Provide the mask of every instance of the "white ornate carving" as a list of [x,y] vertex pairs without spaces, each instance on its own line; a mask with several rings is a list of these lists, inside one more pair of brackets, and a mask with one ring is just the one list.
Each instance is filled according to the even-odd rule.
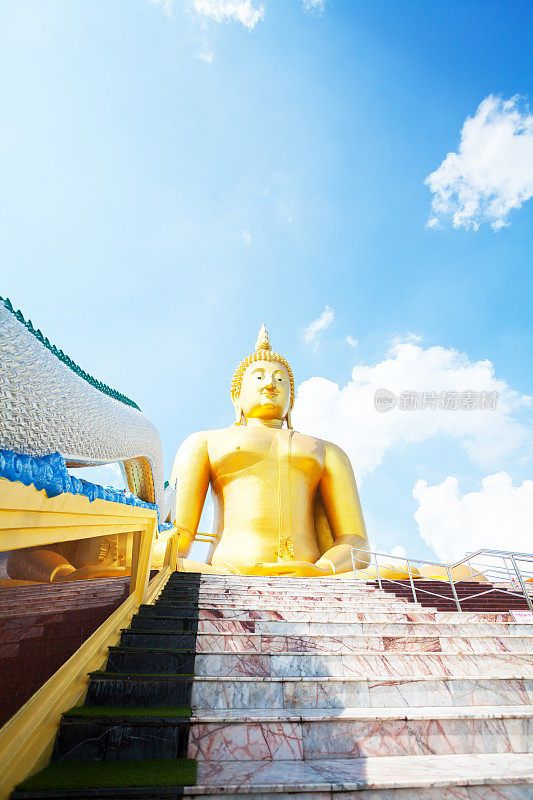
[[141,412],[104,394],[77,375],[41,343],[4,305],[0,303],[0,448],[36,456],[58,452],[69,462],[88,464],[95,463],[124,462],[131,490],[144,500],[163,506],[163,469],[161,440],[155,425]]

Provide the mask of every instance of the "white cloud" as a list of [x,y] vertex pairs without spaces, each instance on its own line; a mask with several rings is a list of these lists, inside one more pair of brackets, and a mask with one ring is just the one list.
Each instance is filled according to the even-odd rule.
[[174,0],[149,0],[154,5],[161,6],[165,14],[170,17],[174,17]]
[[[186,5],[201,18],[208,18],[220,23],[237,22],[249,30],[253,30],[257,23],[265,19],[265,4],[256,0],[186,0]],[[302,0],[303,9],[307,13],[314,13],[319,15],[324,12],[326,0]],[[175,0],[149,0],[152,4],[160,6],[168,17],[174,17]],[[203,54],[202,50],[196,57],[209,63],[213,62],[213,54]]]
[[249,230],[250,229],[242,229],[241,234],[242,238],[246,244],[251,244],[252,238],[251,234]]
[[205,63],[212,64],[214,59],[214,55],[213,52],[206,42],[204,43],[200,51],[195,55],[196,59],[204,61]]
[[354,348],[358,346],[359,342],[354,338],[352,336],[348,335],[347,337],[346,335],[346,343],[350,346]]
[[451,214],[454,226],[477,230],[482,222],[489,222],[496,231],[507,225],[510,211],[519,207],[533,195],[533,117],[518,95],[507,100],[489,94],[480,104],[474,116],[466,118],[461,133],[461,140],[458,153],[449,153],[438,169],[429,175],[426,182],[434,196],[432,200],[432,215],[427,223],[430,228],[438,227],[442,218]]
[[308,12],[323,13],[325,8],[325,4],[326,0],[302,0],[303,6],[305,11]]
[[395,545],[390,551],[390,555],[399,558],[405,558],[407,554],[406,551],[405,547],[401,545]]
[[327,304],[324,310],[319,317],[310,323],[303,331],[303,339],[306,344],[316,346],[320,343],[320,339],[324,331],[331,325],[334,320],[334,310]]
[[[531,399],[512,390],[504,380],[495,377],[492,363],[488,360],[473,362],[464,354],[442,347],[424,348],[412,341],[394,343],[387,358],[371,366],[355,365],[350,381],[343,387],[323,377],[313,377],[299,385],[294,412],[294,422],[297,429],[339,444],[350,456],[356,474],[359,478],[373,471],[381,462],[389,449],[404,442],[422,442],[438,435],[446,435],[459,442],[473,460],[489,468],[502,464],[500,459],[525,452],[531,437],[530,430],[517,419],[516,414],[530,405]],[[387,389],[397,397],[404,391],[433,392],[454,391],[499,392],[496,410],[401,410],[397,405],[386,413],[375,411],[374,396],[377,389]]]
[[239,22],[249,30],[253,30],[256,24],[264,19],[265,7],[263,3],[256,3],[255,0],[192,0],[191,7],[198,15],[212,19],[218,23]]
[[511,478],[507,472],[503,471],[483,478],[481,490],[460,495],[457,477],[448,476],[442,483],[430,486],[423,480],[419,480],[414,487],[413,495],[420,505],[414,516],[422,538],[436,553],[441,560],[448,562],[459,560],[468,551],[475,551],[482,548],[495,549],[508,549],[521,552],[531,552],[531,521],[533,517],[533,481],[524,481],[521,486],[513,487]]
[[84,479],[90,482],[105,486],[110,486],[120,489],[125,488],[126,484],[120,467],[118,463],[107,464],[90,467],[74,468],[68,468],[69,473],[75,477]]

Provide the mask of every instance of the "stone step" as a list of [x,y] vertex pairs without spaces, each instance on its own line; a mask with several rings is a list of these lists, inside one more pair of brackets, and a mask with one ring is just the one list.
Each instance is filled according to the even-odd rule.
[[346,623],[356,623],[361,622],[398,623],[409,622],[413,623],[428,622],[443,624],[502,623],[513,622],[512,616],[506,612],[490,613],[464,612],[438,612],[434,610],[411,611],[407,608],[399,612],[357,612],[340,609],[332,611],[324,610],[316,610],[309,612],[286,610],[248,610],[230,609],[223,610],[214,608],[208,609],[195,609],[190,606],[182,607],[155,604],[157,605],[140,605],[138,617],[161,617],[185,620],[234,620],[238,621],[265,620],[295,622]]
[[218,575],[203,573],[199,579],[197,573],[174,573],[169,579],[166,586],[179,586],[199,588],[206,587],[222,587],[237,590],[244,588],[286,588],[293,589],[316,587],[316,591],[336,587],[353,587],[364,586],[370,589],[374,588],[374,582],[356,578],[320,577],[295,577]]
[[[413,593],[409,579],[397,580],[382,579],[381,588],[377,580],[366,581],[350,578],[340,580],[336,579],[281,578],[277,577],[264,578],[245,576],[206,576],[199,582],[171,578],[164,589],[169,590],[199,592],[223,592],[236,594],[247,591],[266,593],[286,591],[290,594],[319,594],[355,591],[360,592],[384,591],[388,593]],[[456,594],[465,596],[476,595],[482,599],[491,593],[496,594],[504,590],[521,596],[521,587],[517,584],[513,586],[507,585],[500,587],[489,582],[459,581],[454,584]],[[435,592],[449,597],[454,595],[448,581],[425,579],[414,579],[415,593],[426,593]]]
[[431,678],[409,677],[400,679],[382,678],[252,678],[224,678],[196,677],[193,684],[191,702],[193,708],[214,709],[286,708],[296,711],[303,708],[389,707],[400,708],[416,706],[490,706],[528,705],[533,703],[533,679],[511,678]]
[[187,674],[192,675],[195,671],[195,653],[194,649],[184,650],[163,650],[117,646],[110,647],[105,672],[134,673]]
[[372,605],[340,603],[298,603],[282,602],[276,603],[242,602],[237,604],[227,603],[216,604],[199,602],[195,605],[183,603],[169,603],[162,601],[158,601],[157,608],[161,610],[175,610],[176,612],[189,613],[194,609],[201,611],[213,611],[224,613],[238,613],[270,611],[283,614],[285,612],[293,613],[297,611],[308,613],[326,613],[330,615],[349,612],[370,614],[375,613],[393,613],[422,612],[422,607],[412,603],[404,603],[400,600],[396,603],[373,603]]
[[[164,596],[160,602],[166,605],[190,605],[215,608],[289,608],[293,607],[304,610],[311,611],[315,608],[323,609],[328,608],[355,610],[389,609],[406,610],[423,610],[447,612],[454,612],[458,611],[455,603],[443,603],[437,599],[433,602],[419,603],[407,598],[394,598],[390,597],[348,598],[313,599],[302,598],[292,600],[286,597],[256,598],[251,597],[232,600],[220,598],[201,598],[193,604],[186,598],[179,597],[175,599]],[[461,600],[461,611],[475,613],[507,613],[511,610],[526,610],[520,602],[516,603],[510,602],[503,605],[499,602],[495,603],[479,603]]]
[[[183,796],[183,787],[196,785],[197,762],[186,759],[154,759],[147,761],[96,761],[70,760],[58,762],[52,762],[39,772],[32,775],[10,795],[11,800],[96,800],[177,800]],[[122,786],[124,775],[128,776],[129,786]]]
[[196,653],[223,652],[254,652],[273,654],[291,652],[333,654],[347,654],[355,652],[439,652],[446,653],[533,652],[533,637],[515,636],[510,635],[497,637],[479,636],[475,637],[443,636],[422,635],[418,636],[351,636],[339,637],[319,635],[303,635],[299,636],[262,634],[200,634],[196,638]]
[[[199,619],[196,629],[198,633],[207,634],[263,634],[299,636],[303,635],[378,636],[417,636],[426,634],[436,636],[503,636],[508,635],[533,637],[533,626],[528,624],[510,623],[475,623],[459,624],[447,623],[439,624],[431,622],[421,623],[404,622],[400,623],[320,622],[286,622],[282,620],[255,620]],[[130,629],[135,631],[150,630],[177,632],[191,629],[183,627],[181,622],[172,617],[141,617],[137,615],[132,619]]]
[[[172,586],[166,585],[161,594],[166,596],[185,597],[214,597],[218,598],[239,597],[276,597],[280,596],[289,597],[308,597],[313,599],[317,596],[315,590],[309,586],[305,589],[283,589],[278,587],[265,590],[252,587],[241,588],[237,590],[229,589],[221,589],[206,586],[199,589],[191,589],[181,586]],[[368,586],[347,587],[341,586],[337,589],[325,589],[320,591],[320,597],[387,597],[391,595],[383,589],[373,589]]]
[[487,754],[463,755],[439,755],[338,759],[318,759],[310,761],[199,761],[197,786],[184,788],[184,796],[204,800],[222,797],[226,800],[242,800],[243,796],[263,800],[329,800],[333,797],[337,800],[531,800],[533,793],[533,756],[521,754],[492,752]]
[[[358,586],[348,586],[340,584],[333,588],[324,588],[318,591],[312,586],[298,588],[273,586],[263,589],[253,587],[226,588],[210,587],[192,588],[168,585],[164,588],[162,594],[177,597],[226,598],[239,598],[249,596],[261,598],[284,596],[292,597],[296,599],[305,597],[312,599],[320,598],[357,597],[365,598],[374,597],[387,597],[391,599],[402,597],[409,599],[438,597],[440,599],[453,599],[454,595],[451,586],[442,583],[431,586],[423,585],[415,585],[415,595],[410,585],[403,587],[394,586],[380,589],[367,586],[363,584]],[[471,599],[480,602],[490,601],[504,597],[521,600],[525,599],[521,592],[507,592],[489,587],[479,589],[464,585],[455,584],[454,588],[458,597],[466,601]]]
[[259,600],[288,597],[295,600],[306,599],[314,601],[321,599],[327,600],[332,599],[352,598],[367,601],[373,598],[387,599],[391,601],[398,601],[396,595],[383,589],[373,588],[365,586],[353,587],[340,586],[334,589],[326,589],[318,590],[314,587],[298,588],[268,587],[268,589],[260,589],[252,587],[245,587],[221,589],[210,587],[195,589],[190,589],[179,586],[167,585],[162,591],[161,596],[170,598],[207,599],[220,600],[253,598]]
[[198,766],[198,780],[195,786],[133,787],[125,789],[115,788],[18,791],[13,794],[13,800],[87,800],[97,797],[107,800],[127,799],[132,800],[174,800],[182,795],[200,800],[255,798],[259,800],[345,800],[530,800],[532,791],[532,757],[524,754],[493,753],[470,755],[421,756],[339,759],[332,763],[329,759],[302,762],[288,761],[200,762]]
[[122,631],[120,646],[146,649],[171,650],[195,650],[197,641],[197,635],[193,632],[171,632],[139,631],[126,629]]
[[439,678],[407,677],[399,679],[381,678],[326,677],[316,678],[201,677],[191,678],[169,675],[127,675],[108,673],[96,673],[91,676],[86,702],[91,705],[116,706],[191,706],[201,708],[339,708],[359,706],[377,707],[481,705],[526,705],[533,702],[533,679],[489,677],[481,678]]
[[496,707],[416,707],[408,709],[385,708],[305,709],[252,709],[196,710],[190,720],[179,717],[142,715],[142,708],[128,716],[122,712],[114,716],[69,716],[62,719],[53,753],[53,760],[137,760],[187,757],[199,760],[257,760],[339,758],[437,754],[505,752],[526,753],[533,729],[533,708],[520,706]]
[[137,707],[130,717],[121,714],[114,717],[105,716],[88,718],[71,716],[62,718],[51,759],[58,761],[70,760],[97,761],[119,760],[138,761],[150,759],[170,759],[186,757],[189,737],[189,718],[163,716],[159,717],[141,716]]
[[321,581],[319,586],[308,579],[301,583],[280,580],[274,577],[267,583],[262,583],[253,578],[240,578],[238,583],[206,581],[199,584],[189,583],[182,581],[175,581],[171,578],[164,587],[165,590],[196,592],[228,592],[235,593],[247,591],[264,592],[288,591],[290,593],[307,593],[314,594],[319,590],[323,592],[343,592],[350,591],[371,592],[379,590],[379,586],[362,580]]
[[[414,676],[431,677],[466,676],[533,677],[533,653],[478,653],[474,654],[410,653],[366,653],[335,655],[324,655],[293,653],[274,655],[251,653],[223,653],[197,654],[194,664],[195,674],[201,676],[315,677],[319,678],[323,676],[342,677],[346,676],[363,677],[383,676],[398,677]],[[161,651],[161,664],[171,651]],[[135,652],[127,647],[125,651]]]
[[126,646],[168,649],[196,648],[196,653],[223,652],[252,652],[272,654],[290,652],[336,654],[358,652],[441,652],[445,653],[508,652],[533,652],[533,637],[507,635],[503,636],[433,636],[429,635],[411,636],[364,636],[284,635],[242,633],[236,634],[209,634],[174,631],[154,631],[124,630],[122,634],[121,645]]
[[194,676],[167,674],[128,674],[108,672],[99,672],[91,674],[87,694],[86,703],[92,706],[122,707],[130,707],[134,708],[138,706],[155,707],[161,707],[190,706]]
[[533,731],[533,708],[520,706],[498,707],[430,707],[402,709],[392,708],[369,708],[274,710],[265,709],[196,711],[191,719],[187,757],[199,760],[295,760],[330,759],[378,756],[467,754],[501,752],[526,753]]
[[320,589],[310,586],[297,588],[283,587],[270,587],[262,589],[253,587],[224,588],[204,587],[197,589],[191,589],[180,586],[174,586],[167,584],[162,591],[164,596],[181,597],[219,598],[224,599],[251,596],[258,599],[287,596],[295,599],[304,598],[314,599],[319,598],[332,598],[353,597],[367,599],[373,597],[383,597],[393,600],[397,599],[394,593],[382,589],[369,587],[365,585],[353,586],[339,585],[335,588],[326,588]]
[[[249,588],[256,589],[278,589],[323,591],[362,587],[371,590],[379,587],[377,579],[365,579],[350,577],[339,578],[339,576],[315,577],[248,576],[203,574],[199,580],[195,577],[191,579],[187,578],[185,574],[175,574],[170,577],[166,587],[179,587],[200,589],[205,588],[227,588],[236,591]],[[449,586],[448,582],[429,578],[420,578],[414,581],[415,586],[427,587],[431,588]],[[472,581],[458,581],[455,585],[459,587],[472,587],[473,591],[482,591],[494,585],[489,583]],[[382,585],[396,585],[400,588],[405,586],[410,587],[409,578],[396,581],[382,579]]]
[[261,610],[285,610],[318,611],[322,610],[367,611],[401,611],[406,610],[421,611],[423,607],[415,603],[409,603],[400,599],[395,601],[388,599],[373,598],[367,602],[332,599],[327,601],[323,600],[312,600],[292,601],[286,598],[270,598],[265,600],[250,598],[244,598],[236,601],[228,600],[212,601],[199,599],[197,603],[192,604],[182,600],[170,601],[165,597],[158,600],[158,607],[189,608]]

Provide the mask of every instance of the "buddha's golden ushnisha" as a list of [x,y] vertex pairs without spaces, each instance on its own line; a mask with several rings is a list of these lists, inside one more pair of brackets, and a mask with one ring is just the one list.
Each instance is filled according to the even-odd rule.
[[[359,548],[355,561],[358,569],[366,565],[367,536],[354,476],[348,457],[334,444],[294,431],[291,426],[290,413],[295,400],[293,372],[285,358],[272,350],[263,324],[254,352],[242,361],[232,378],[231,395],[235,410],[235,424],[227,428],[195,433],[184,442],[176,455],[171,480],[177,491],[175,524],[181,532],[179,544],[179,568],[184,570],[256,575],[323,576],[344,573],[352,570],[351,548]],[[187,556],[196,535],[207,491],[210,484],[215,508],[214,539],[205,565],[190,561]]]

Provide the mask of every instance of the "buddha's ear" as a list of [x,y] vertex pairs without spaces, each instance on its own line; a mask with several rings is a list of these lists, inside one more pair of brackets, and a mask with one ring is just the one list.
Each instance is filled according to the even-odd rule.
[[233,402],[234,407],[235,411],[235,425],[239,425],[243,424],[243,413],[241,404],[238,397]]
[[292,430],[291,415],[291,409],[289,408],[286,415],[285,419],[287,424],[287,428]]

